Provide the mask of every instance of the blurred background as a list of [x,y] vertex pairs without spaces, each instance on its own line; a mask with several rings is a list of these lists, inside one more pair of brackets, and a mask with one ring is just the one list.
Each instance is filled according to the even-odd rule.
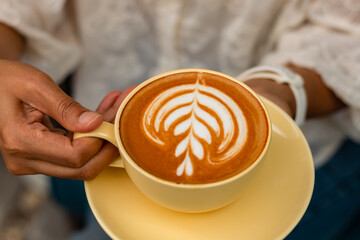
[[76,224],[66,210],[54,200],[49,190],[49,181],[48,177],[42,175],[24,176],[16,176],[12,175],[8,172],[2,159],[0,159],[0,240],[58,240],[67,239],[72,231],[76,230]]
[[[61,192],[54,192],[55,185],[62,184],[68,184],[70,180],[61,180],[42,175],[15,176],[9,173],[0,153],[0,240],[61,240],[68,239],[75,231],[81,227],[79,216],[71,215],[69,210],[69,206],[65,207],[59,203],[63,200]],[[69,75],[60,86],[62,90],[71,96],[71,91],[70,87],[71,83],[72,75]],[[80,208],[78,200],[74,200],[72,208]],[[82,197],[83,192],[75,194],[77,198]],[[82,211],[82,209],[70,209],[73,212],[77,212]],[[62,127],[54,121],[52,123],[58,127]],[[82,181],[76,181],[76,184],[82,185]],[[50,184],[53,184],[53,188],[51,188]]]

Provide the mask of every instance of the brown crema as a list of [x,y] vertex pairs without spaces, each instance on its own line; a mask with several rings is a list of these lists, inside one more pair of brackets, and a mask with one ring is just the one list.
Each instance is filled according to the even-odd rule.
[[268,134],[268,120],[265,112],[258,100],[246,88],[234,81],[208,72],[200,73],[195,71],[174,74],[165,76],[146,85],[134,95],[126,105],[120,119],[120,137],[126,151],[136,164],[149,173],[164,180],[178,183],[195,184],[212,183],[232,177],[243,171],[253,164],[260,155],[266,145]]

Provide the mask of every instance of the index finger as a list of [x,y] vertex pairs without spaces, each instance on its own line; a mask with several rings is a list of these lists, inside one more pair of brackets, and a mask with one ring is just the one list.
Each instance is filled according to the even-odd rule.
[[[136,86],[133,86],[128,88],[122,92],[114,98],[112,100],[112,106],[107,106],[108,109],[103,113],[104,120],[108,121],[109,122],[113,122],[116,116],[118,110],[121,104],[124,100],[128,94],[136,88]],[[99,109],[101,106],[103,110],[104,106],[103,101],[99,106]],[[104,102],[106,99],[105,97]]]
[[24,147],[24,153],[27,157],[40,159],[44,161],[67,167],[75,167],[75,168],[83,166],[88,161],[100,150],[103,144],[103,140],[96,138],[85,138],[73,140],[69,137],[51,131],[40,123],[37,122],[30,125],[25,126],[25,130],[21,132],[24,135],[20,138]]
[[116,101],[115,101],[114,106],[117,110],[119,108],[121,104],[130,93],[131,92],[138,86],[132,86],[124,90]]

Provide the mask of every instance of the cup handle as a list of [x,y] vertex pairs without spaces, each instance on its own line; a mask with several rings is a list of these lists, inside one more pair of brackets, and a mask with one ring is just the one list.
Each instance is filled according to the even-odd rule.
[[[85,133],[74,133],[73,139],[75,139],[85,137],[95,137],[103,139],[108,141],[114,145],[118,148],[118,146],[114,132],[114,124],[107,122],[104,121],[98,128],[93,131]],[[119,167],[124,168],[124,164],[122,158],[121,160],[121,156],[120,156],[114,160],[109,166],[114,167]]]

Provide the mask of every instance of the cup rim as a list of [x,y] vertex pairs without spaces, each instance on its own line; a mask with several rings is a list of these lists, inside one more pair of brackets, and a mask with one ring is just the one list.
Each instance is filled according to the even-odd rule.
[[[129,93],[119,107],[115,118],[114,129],[115,133],[116,141],[118,145],[119,152],[123,161],[128,163],[132,165],[136,170],[146,177],[164,185],[179,188],[185,189],[209,188],[218,186],[226,184],[234,181],[246,175],[250,172],[261,162],[269,147],[271,140],[272,129],[270,116],[266,107],[264,103],[258,95],[249,87],[245,84],[239,80],[233,77],[223,73],[207,69],[191,68],[184,69],[179,69],[166,72],[152,77],[146,80],[140,84],[133,90]],[[175,74],[184,73],[190,73],[192,72],[202,72],[220,76],[235,82],[242,86],[247,90],[257,99],[264,111],[267,119],[268,131],[266,142],[264,147],[261,153],[255,161],[248,167],[244,170],[237,174],[228,178],[214,182],[204,183],[178,183],[161,178],[153,175],[148,172],[142,168],[130,157],[122,143],[120,135],[120,127],[119,129],[121,115],[125,107],[132,97],[141,89],[152,82],[157,80],[163,77]]]

